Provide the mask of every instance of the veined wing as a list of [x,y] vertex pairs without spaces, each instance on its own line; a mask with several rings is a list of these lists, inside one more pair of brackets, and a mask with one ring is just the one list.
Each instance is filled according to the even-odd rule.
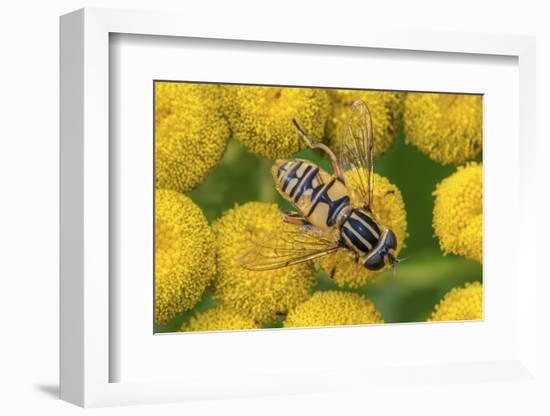
[[301,263],[335,253],[341,246],[338,241],[322,234],[320,230],[313,230],[297,226],[290,228],[284,227],[284,229],[278,230],[276,235],[265,236],[253,240],[252,248],[247,252],[245,252],[239,260],[240,266],[248,270],[261,271],[277,269]]
[[358,174],[355,183],[354,190],[363,207],[370,211],[373,197],[374,177],[373,173],[374,163],[374,147],[372,123],[370,112],[366,103],[361,100],[358,100],[352,104],[351,113],[348,119],[339,128],[339,141],[341,146],[340,153],[340,163],[344,171],[356,170]]

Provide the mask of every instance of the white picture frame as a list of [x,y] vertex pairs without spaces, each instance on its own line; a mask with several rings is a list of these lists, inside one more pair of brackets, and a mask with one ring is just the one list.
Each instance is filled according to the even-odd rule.
[[[516,36],[452,33],[395,32],[349,28],[329,35],[322,27],[311,26],[307,32],[291,27],[282,31],[278,26],[249,24],[235,34],[233,24],[221,20],[208,27],[198,19],[184,15],[99,9],[83,9],[61,17],[61,391],[61,398],[81,406],[100,406],[192,400],[202,398],[224,398],[346,390],[368,386],[371,393],[377,388],[381,398],[389,383],[394,388],[404,388],[416,382],[425,387],[437,382],[445,383],[457,380],[485,386],[488,398],[499,399],[498,388],[486,388],[487,384],[505,381],[534,389],[541,388],[536,359],[536,266],[527,244],[536,240],[535,204],[532,179],[535,166],[534,146],[519,146],[517,204],[513,209],[524,232],[520,235],[516,274],[521,267],[514,316],[518,323],[513,329],[516,345],[494,360],[481,359],[458,363],[442,361],[437,363],[420,360],[415,365],[399,368],[367,366],[368,372],[363,368],[336,367],[326,372],[324,377],[313,371],[269,373],[262,379],[244,379],[226,370],[215,381],[196,378],[176,380],[113,382],[112,368],[120,358],[112,347],[113,330],[111,312],[115,309],[109,277],[114,263],[109,250],[112,221],[110,214],[110,174],[116,170],[115,161],[110,155],[110,36],[118,34],[278,43],[283,50],[288,44],[311,45],[330,45],[335,48],[368,48],[376,50],[426,51],[441,54],[468,54],[474,61],[477,55],[507,56],[517,59],[519,92],[517,138],[527,143],[535,143],[535,43],[533,38]],[[305,332],[301,335],[303,340],[317,337],[319,332]],[[400,331],[419,331],[421,327],[403,326]],[[223,342],[243,343],[233,337],[232,342],[226,337]],[[346,335],[341,331],[333,337]],[[163,343],[172,342],[168,336]]]

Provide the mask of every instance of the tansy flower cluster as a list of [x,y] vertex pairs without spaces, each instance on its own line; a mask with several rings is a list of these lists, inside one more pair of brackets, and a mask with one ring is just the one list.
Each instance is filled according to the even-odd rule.
[[[276,159],[292,158],[306,146],[291,121],[295,119],[314,142],[327,144],[338,156],[341,148],[339,129],[349,115],[352,104],[359,98],[368,104],[372,118],[376,160],[392,157],[392,146],[419,150],[437,163],[459,165],[451,176],[438,178],[439,184],[425,193],[434,201],[432,223],[439,247],[433,247],[438,256],[453,254],[482,262],[482,164],[475,161],[482,149],[481,122],[481,97],[450,94],[425,94],[388,91],[337,90],[317,88],[201,84],[174,82],[155,82],[155,326],[170,325],[183,331],[249,330],[275,326],[288,328],[351,325],[384,324],[383,305],[368,289],[389,277],[388,266],[376,272],[367,270],[349,250],[342,249],[334,254],[275,270],[254,271],[243,267],[242,257],[255,251],[262,242],[284,242],[283,234],[299,226],[284,223],[278,201],[263,196],[233,200],[213,216],[194,191],[220,173],[209,174],[219,166],[225,167],[228,160],[226,149],[228,141],[264,169]],[[397,258],[414,236],[407,210],[417,202],[407,195],[406,182],[381,169],[388,177],[375,173],[372,213],[377,223],[392,230],[397,238]],[[451,290],[434,308],[428,320],[482,319],[482,284],[476,281]],[[345,172],[345,181],[353,207],[365,208],[358,188],[367,181],[368,173],[360,168]],[[259,186],[276,188],[275,181],[261,177]],[[416,167],[405,164],[401,167],[412,171]]]
[[424,153],[437,162],[444,164],[460,164],[477,157],[482,147],[482,97],[477,95],[441,94],[409,93],[405,99],[404,126],[407,141],[416,146]]
[[268,237],[272,240],[277,239],[281,230],[292,229],[292,225],[282,223],[281,213],[276,205],[258,202],[251,202],[227,211],[213,226],[216,237],[219,271],[218,277],[215,283],[215,295],[223,303],[261,323],[267,323],[276,319],[278,314],[285,313],[309,297],[315,281],[312,264],[304,263],[271,271],[253,271],[243,268],[239,261],[243,254],[254,249],[254,245]]
[[283,323],[285,327],[307,327],[330,326],[348,325],[371,324],[379,324],[384,322],[380,313],[372,302],[363,296],[355,293],[336,291],[318,291],[311,298],[292,309]]
[[257,155],[268,159],[287,158],[302,148],[304,144],[292,122],[293,117],[297,119],[303,129],[316,141],[322,141],[326,121],[328,117],[330,106],[327,92],[321,89],[303,88],[248,86],[223,86],[225,113],[236,138],[251,152]]
[[182,330],[185,331],[211,331],[234,330],[255,329],[260,328],[259,324],[252,319],[226,306],[220,305],[201,313],[197,314],[190,319],[189,323],[183,325]]
[[188,192],[203,181],[211,169],[218,163],[222,156],[230,133],[229,124],[219,110],[222,104],[221,86],[213,85],[155,82],[155,178],[157,188],[164,188],[182,192]]
[[172,318],[178,313],[190,309],[197,303],[205,289],[213,279],[216,270],[215,253],[210,249],[214,242],[213,234],[201,210],[186,196],[174,191],[161,189],[156,191],[155,198],[155,322],[162,322]]
[[470,283],[466,283],[464,287],[454,288],[444,296],[444,298],[436,306],[429,320],[434,321],[469,320],[479,320],[483,319],[483,292],[482,284],[478,281]]
[[441,248],[445,254],[450,253],[461,255],[482,262],[482,165],[478,163],[470,163],[458,168],[456,172],[438,184],[434,192],[435,200],[433,215],[433,226],[440,243]]

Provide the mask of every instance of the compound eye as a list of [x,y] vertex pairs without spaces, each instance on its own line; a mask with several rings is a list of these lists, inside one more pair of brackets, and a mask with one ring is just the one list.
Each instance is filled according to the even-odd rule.
[[390,248],[394,250],[396,249],[397,245],[396,237],[393,231],[389,230],[388,231],[385,241],[385,245]]
[[378,270],[382,268],[385,265],[384,258],[380,253],[375,253],[365,260],[364,265],[367,269],[372,270]]

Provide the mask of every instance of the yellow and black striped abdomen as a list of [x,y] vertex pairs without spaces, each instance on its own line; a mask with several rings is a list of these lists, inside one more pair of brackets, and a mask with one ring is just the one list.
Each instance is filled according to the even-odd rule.
[[339,213],[350,204],[348,192],[343,182],[337,179],[326,171],[315,164],[304,160],[276,160],[272,172],[281,195],[298,209],[303,216],[312,224],[322,229],[334,226]]

